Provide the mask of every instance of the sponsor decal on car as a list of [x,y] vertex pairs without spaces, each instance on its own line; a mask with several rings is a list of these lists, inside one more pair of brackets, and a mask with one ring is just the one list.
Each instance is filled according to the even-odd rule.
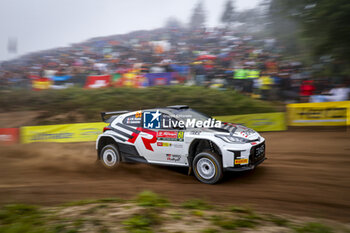
[[173,145],[171,143],[163,142],[157,142],[157,146],[169,147]]
[[174,144],[174,146],[173,144],[174,148],[180,148],[178,149],[183,148],[183,145],[179,144]]
[[157,133],[154,131],[148,129],[144,129],[140,127],[135,129],[138,132],[134,132],[130,135],[133,136],[127,141],[134,144],[136,140],[140,133],[141,132],[148,133],[146,134],[152,135],[152,138],[149,139],[141,136],[141,139],[144,145],[147,150],[154,151],[151,144],[153,144],[157,142]]
[[191,134],[194,135],[200,135],[201,133],[201,131],[192,131]]
[[220,128],[221,126],[221,121],[216,120],[211,118],[209,118],[205,120],[198,120],[194,118],[187,118],[186,120],[176,119],[175,117],[160,113],[158,109],[157,111],[147,111],[143,112],[143,127],[146,128],[153,129],[157,129],[164,128],[162,129],[183,128],[211,128],[215,127],[216,128]]
[[168,161],[175,161],[176,162],[180,160],[181,159],[181,155],[166,154],[166,157]]
[[183,141],[184,136],[184,132],[182,131],[158,131],[158,132],[157,136],[158,140],[167,141]]
[[157,137],[162,138],[177,138],[178,132],[176,131],[158,131],[158,133]]
[[157,129],[161,128],[161,114],[158,109],[157,111],[147,111],[143,113],[144,115],[144,119],[143,126],[144,128]]
[[[242,135],[246,137],[247,136],[251,136],[249,135],[255,134],[255,131],[250,129],[248,129],[245,127],[244,126],[245,129],[239,133],[243,134]],[[243,128],[242,126],[241,128]]]
[[140,124],[141,122],[141,118],[133,117],[129,117],[126,119],[126,123],[129,124]]
[[247,164],[248,163],[248,159],[235,159],[235,165],[242,164]]

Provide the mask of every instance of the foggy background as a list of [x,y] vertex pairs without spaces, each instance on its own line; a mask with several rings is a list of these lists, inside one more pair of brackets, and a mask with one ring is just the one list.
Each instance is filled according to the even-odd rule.
[[[161,27],[168,18],[174,17],[186,25],[189,22],[192,11],[198,1],[196,0],[178,0],[174,1],[154,0],[145,1],[143,0],[129,0],[127,1],[117,0],[31,0],[0,0],[0,61],[5,60],[12,59],[29,52],[63,46],[67,46],[72,43],[81,42],[93,37],[103,36],[126,33],[136,30],[147,30]],[[204,7],[207,14],[206,25],[210,27],[220,25],[220,17],[224,9],[225,0],[204,0]],[[259,4],[260,0],[235,0],[235,6],[236,10],[241,10],[253,8]],[[17,54],[9,54],[7,51],[8,42],[9,38],[17,38]]]

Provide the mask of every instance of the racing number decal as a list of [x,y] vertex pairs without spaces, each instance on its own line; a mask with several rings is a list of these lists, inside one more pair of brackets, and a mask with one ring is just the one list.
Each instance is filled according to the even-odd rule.
[[142,116],[142,111],[140,111],[136,113],[135,116],[137,118],[141,118]]
[[181,140],[179,141],[183,140],[184,134],[184,132],[183,131],[179,131],[177,136],[178,140]]

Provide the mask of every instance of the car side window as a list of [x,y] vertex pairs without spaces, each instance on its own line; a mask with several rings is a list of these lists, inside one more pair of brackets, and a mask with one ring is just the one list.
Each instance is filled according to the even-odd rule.
[[142,116],[137,114],[134,114],[130,115],[124,118],[123,123],[124,124],[135,127],[141,127],[142,125]]
[[162,122],[161,126],[162,124],[162,129],[181,129],[181,127],[179,127],[179,121],[176,119],[164,113],[162,113],[162,118],[161,118],[163,122]]

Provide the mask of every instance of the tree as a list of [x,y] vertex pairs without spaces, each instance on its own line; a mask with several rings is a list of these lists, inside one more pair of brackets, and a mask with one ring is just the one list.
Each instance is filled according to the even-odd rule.
[[170,17],[166,22],[164,27],[167,28],[175,30],[173,29],[179,29],[183,27],[181,22],[176,18],[174,17]]
[[301,42],[300,24],[293,19],[292,15],[294,11],[292,8],[286,8],[286,4],[287,0],[271,0],[271,1],[267,10],[267,20],[268,22],[266,30],[274,37],[278,39],[285,48],[288,55],[296,55],[301,53],[301,46],[300,42]]
[[234,8],[232,0],[227,0],[225,6],[224,11],[221,17],[221,22],[227,25],[228,26],[232,24],[235,20],[234,13]]
[[331,56],[335,62],[342,65],[341,70],[350,70],[350,30],[348,23],[350,20],[350,2],[346,0],[271,0],[270,4],[269,13],[271,23],[271,27],[275,33],[280,35],[289,41],[300,42],[304,43],[311,51],[316,61],[322,56]]
[[199,29],[205,26],[205,13],[202,0],[201,2],[200,0],[196,6],[193,11],[190,21],[190,28],[193,29]]
[[350,30],[349,26],[350,18],[350,2],[347,0],[335,0],[331,1],[327,0],[309,0],[301,1],[301,12],[295,16],[301,20],[303,28],[303,34],[312,41],[314,54],[319,56],[326,55],[332,55],[337,58],[350,62]]
[[241,11],[236,12],[235,15],[236,20],[234,21],[239,23],[241,24],[236,29],[241,28],[240,30],[250,33],[262,32],[265,27],[266,27],[266,23],[265,16],[259,7],[255,7],[257,8],[253,8]]

